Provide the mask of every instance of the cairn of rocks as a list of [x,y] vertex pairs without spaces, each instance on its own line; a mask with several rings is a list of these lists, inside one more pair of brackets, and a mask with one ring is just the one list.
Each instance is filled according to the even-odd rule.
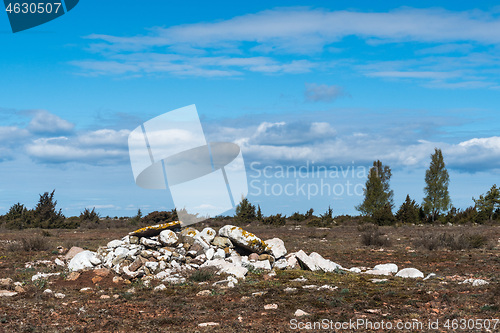
[[139,229],[120,239],[110,241],[107,245],[99,248],[96,252],[88,251],[83,251],[75,255],[68,264],[69,271],[76,271],[90,269],[107,268],[126,279],[158,280],[172,284],[176,284],[185,282],[186,271],[196,270],[205,267],[215,267],[218,274],[223,273],[228,274],[227,284],[231,286],[237,283],[237,279],[244,279],[249,270],[262,270],[269,271],[273,269],[281,270],[285,269],[300,268],[316,271],[332,272],[343,267],[314,252],[308,255],[303,251],[288,254],[283,241],[278,238],[263,240],[255,235],[236,226],[228,225],[221,227],[218,232],[209,227],[199,231],[192,227],[181,228],[178,221]]

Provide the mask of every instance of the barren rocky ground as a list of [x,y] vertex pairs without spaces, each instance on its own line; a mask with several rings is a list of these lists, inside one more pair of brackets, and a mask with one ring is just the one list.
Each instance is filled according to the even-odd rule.
[[[347,269],[354,267],[369,269],[378,264],[394,263],[401,268],[416,268],[426,275],[436,274],[428,279],[365,274],[341,270],[328,273],[297,268],[273,271],[251,270],[232,289],[223,284],[213,285],[226,277],[209,270],[196,274],[192,271],[185,273],[185,283],[167,284],[163,290],[154,289],[162,282],[153,280],[149,285],[138,279],[117,279],[114,271],[90,270],[71,275],[66,266],[58,266],[53,262],[61,256],[57,247],[69,248],[77,246],[94,251],[112,240],[121,238],[131,231],[127,229],[93,230],[49,230],[1,231],[0,236],[0,281],[4,296],[0,296],[0,331],[5,332],[287,332],[307,329],[309,323],[329,321],[333,324],[361,320],[374,323],[389,322],[394,326],[398,323],[423,322],[423,329],[414,328],[406,331],[423,332],[453,331],[451,324],[461,320],[500,319],[500,228],[496,226],[475,225],[459,226],[419,226],[379,227],[376,236],[380,238],[380,245],[368,245],[367,237],[375,230],[365,225],[347,224],[324,229],[289,223],[279,227],[252,224],[240,226],[263,239],[281,238],[289,254],[301,250],[307,253],[316,252]],[[28,251],[21,246],[23,238],[27,239],[36,235],[45,243],[47,249]],[[500,323],[492,321],[489,328],[456,326],[456,331],[500,331]],[[348,327],[336,331],[388,331],[378,327],[354,329]],[[199,230],[208,225],[217,231],[223,223],[217,222],[194,226]],[[38,273],[61,273],[56,276],[32,279]],[[426,327],[428,321],[440,323],[437,330]],[[307,314],[299,317],[297,310],[301,310]]]

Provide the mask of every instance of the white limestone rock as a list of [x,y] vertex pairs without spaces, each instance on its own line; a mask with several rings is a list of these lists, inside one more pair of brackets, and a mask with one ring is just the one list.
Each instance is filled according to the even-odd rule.
[[386,271],[390,273],[397,273],[398,271],[398,267],[396,264],[390,263],[386,263],[388,264],[380,264],[376,265],[373,269],[374,270]]
[[123,245],[126,245],[124,244],[126,243],[121,240],[113,240],[109,242],[108,241],[107,247],[111,249],[113,248],[113,249],[117,247],[119,247]]
[[278,260],[277,260],[274,265],[274,268],[281,270],[283,270],[287,268],[288,264],[287,259],[283,258]]
[[68,269],[71,271],[75,271],[82,270],[88,268],[92,268],[96,265],[101,264],[102,261],[100,260],[95,252],[90,251],[86,250],[87,251],[80,252],[74,256],[71,260],[68,265]]
[[161,231],[158,237],[159,242],[163,245],[166,246],[173,246],[177,244],[178,242],[178,238],[176,234],[176,233],[171,230],[164,230],[162,231]]
[[200,237],[204,239],[205,241],[206,242],[210,244],[211,241],[216,237],[217,233],[215,230],[209,227],[205,227],[200,233]]
[[270,270],[271,270],[271,265],[269,261],[270,260],[264,260],[260,261],[252,262],[249,264],[255,268],[255,269]]
[[237,278],[244,278],[244,277],[248,271],[248,269],[239,265],[232,263],[226,261],[222,259],[213,259],[215,260],[210,260],[206,262],[202,265],[199,267],[208,267],[212,266],[217,268],[218,270],[219,268],[219,273],[224,273],[228,274],[233,275]]
[[412,268],[406,268],[401,270],[394,276],[405,278],[424,278],[424,274],[420,271],[418,269]]
[[316,265],[315,260],[314,260],[307,255],[303,250],[301,250],[295,253],[295,255],[296,259],[301,263],[304,268],[312,271],[316,271],[320,269]]
[[326,259],[325,260],[322,256],[315,252],[314,252],[309,255],[310,260],[311,259],[312,259],[316,267],[321,270],[325,272],[333,272],[338,269],[343,269],[342,266],[341,266],[330,260]]
[[277,259],[278,259],[286,255],[287,253],[284,242],[281,239],[277,238],[271,238],[273,239],[266,240],[265,243],[268,247],[268,251]]
[[265,242],[255,235],[242,229],[242,228],[230,225],[227,225],[219,229],[219,234],[220,236],[229,238],[231,241],[239,246],[256,253],[261,254],[267,250],[267,246]]

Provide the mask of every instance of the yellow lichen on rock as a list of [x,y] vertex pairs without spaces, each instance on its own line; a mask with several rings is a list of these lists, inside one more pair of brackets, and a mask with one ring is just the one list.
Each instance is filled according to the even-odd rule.
[[245,230],[239,227],[228,225],[222,227],[218,234],[229,238],[233,242],[234,242],[240,246],[254,252],[259,253],[259,254],[269,250],[269,249],[266,243],[258,237],[252,233]]
[[156,225],[144,227],[129,233],[130,236],[147,237],[158,235],[161,231],[171,229],[179,228],[181,225],[181,221],[174,221],[172,222],[164,223]]

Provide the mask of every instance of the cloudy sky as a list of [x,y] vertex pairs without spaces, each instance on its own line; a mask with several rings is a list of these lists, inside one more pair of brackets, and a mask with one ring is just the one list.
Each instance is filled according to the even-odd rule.
[[311,207],[321,213],[330,204],[336,214],[354,214],[369,165],[377,158],[392,168],[396,206],[409,194],[420,203],[423,197],[424,175],[435,147],[441,148],[451,177],[450,192],[453,204],[460,209],[471,205],[473,199],[500,180],[500,34],[500,7],[491,1],[475,2],[421,1],[418,7],[401,7],[397,2],[345,1],[308,3],[263,1],[215,3],[188,2],[176,6],[164,1],[121,1],[119,7],[114,3],[86,0],[58,20],[12,35],[6,14],[0,14],[1,46],[0,63],[0,214],[18,201],[34,207],[40,193],[55,189],[59,206],[66,215],[77,215],[86,207],[95,207],[104,216],[134,215],[139,207],[145,212],[174,208],[169,191],[141,189],[134,182],[127,146],[128,134],[143,122],[168,111],[195,103],[208,141],[228,141],[240,144],[248,171],[249,199],[268,213],[304,211]]

